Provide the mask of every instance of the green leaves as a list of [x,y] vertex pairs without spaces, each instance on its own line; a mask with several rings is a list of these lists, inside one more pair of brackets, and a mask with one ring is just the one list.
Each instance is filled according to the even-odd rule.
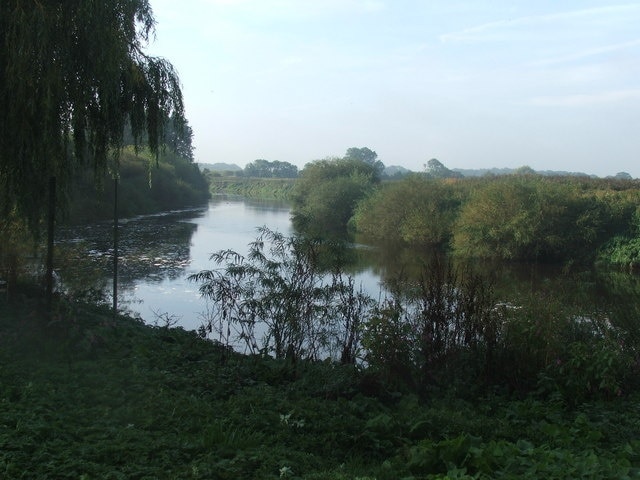
[[140,140],[145,132],[151,150],[155,153],[162,144],[166,118],[172,115],[178,123],[183,123],[184,108],[178,78],[172,66],[166,60],[145,55],[141,49],[153,31],[154,21],[148,0],[41,2],[33,3],[11,0],[0,4],[0,101],[0,186],[3,193],[0,203],[3,213],[14,209],[34,227],[45,207],[41,197],[50,176],[55,176],[62,186],[82,159],[90,158],[96,171],[102,172],[111,160],[117,164],[118,149],[122,144],[125,125],[130,124],[134,139]]
[[306,165],[296,183],[292,197],[293,206],[292,211],[292,220],[295,227],[306,234],[324,237],[335,235],[344,235],[357,203],[368,194],[379,180],[375,166],[356,159],[345,158],[343,159],[333,159],[317,160]]

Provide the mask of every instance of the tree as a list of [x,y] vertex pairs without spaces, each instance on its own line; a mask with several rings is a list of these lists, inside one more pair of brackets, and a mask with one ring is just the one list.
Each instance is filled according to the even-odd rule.
[[[164,124],[164,144],[172,151],[181,157],[194,162],[193,131],[186,119],[177,120],[172,117],[168,117],[163,120]],[[125,127],[123,138],[123,146],[135,146],[148,143],[147,135],[145,134],[140,138],[134,138],[131,130],[131,126],[127,123]]]
[[474,190],[468,200],[461,209],[454,231],[453,246],[456,253],[462,256],[494,258],[509,260],[552,262],[563,260],[585,261],[592,258],[604,239],[617,228],[615,224],[616,216],[606,202],[592,194],[583,192],[569,185],[539,176],[524,175],[504,177],[491,181]]
[[613,177],[617,179],[632,180],[633,178],[629,173],[622,171],[624,172],[619,172]]
[[246,165],[244,169],[244,175],[248,177],[261,178],[296,178],[298,175],[298,168],[291,163],[278,161],[279,160],[271,161],[262,159],[258,159]]
[[100,2],[87,2],[83,0],[53,1],[4,0],[0,5],[0,188],[0,212],[5,219],[9,212],[27,220],[33,231],[37,231],[38,224],[47,206],[42,194],[49,189],[49,239],[52,244],[53,212],[56,190],[63,188],[75,167],[90,158],[96,172],[105,170],[110,166],[117,172],[119,148],[122,144],[125,125],[129,124],[136,145],[145,135],[149,147],[156,155],[164,139],[167,118],[171,117],[179,132],[185,125],[183,102],[178,77],[171,64],[163,59],[147,56],[142,50],[154,30],[154,20],[148,0],[104,0]]
[[461,173],[453,171],[449,169],[437,159],[434,158],[429,160],[425,166],[425,170],[427,174],[431,178],[435,178],[439,179],[448,178],[462,178],[463,176]]
[[451,185],[439,180],[427,179],[414,174],[401,180],[387,183],[358,204],[353,221],[357,230],[375,242],[402,243],[422,247],[445,246],[449,241],[460,204]]
[[346,153],[344,158],[350,160],[355,160],[363,162],[374,167],[376,171],[376,173],[380,176],[384,170],[384,165],[381,161],[377,160],[378,154],[374,151],[373,151],[366,147],[359,148],[355,147],[352,147],[347,149]]
[[379,181],[379,177],[373,165],[357,160],[340,158],[319,160],[306,164],[295,186],[292,198],[293,203],[292,216],[294,226],[305,233],[310,233],[315,235],[342,234],[346,232],[347,226],[358,201],[365,197]]

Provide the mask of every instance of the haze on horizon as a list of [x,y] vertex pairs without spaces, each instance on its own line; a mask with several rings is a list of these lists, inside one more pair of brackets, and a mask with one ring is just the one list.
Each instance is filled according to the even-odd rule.
[[156,38],[147,51],[166,58],[175,66],[181,78],[189,122],[193,129],[196,161],[208,163],[235,163],[242,166],[258,158],[291,162],[300,167],[314,159],[343,155],[348,147],[370,147],[385,165],[400,165],[419,172],[430,158],[437,158],[449,168],[515,168],[526,164],[536,170],[565,170],[605,176],[623,171],[640,178],[640,30],[640,2],[572,1],[531,1],[306,0],[150,0],[157,20]]

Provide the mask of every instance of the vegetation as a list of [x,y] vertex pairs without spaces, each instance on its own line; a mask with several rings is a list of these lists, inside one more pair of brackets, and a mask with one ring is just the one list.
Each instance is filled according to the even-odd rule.
[[296,178],[298,175],[298,168],[291,163],[278,161],[270,161],[262,159],[258,159],[246,165],[246,166],[243,170],[243,175],[247,177],[258,178]]
[[355,290],[353,280],[345,276],[337,261],[331,274],[327,276],[325,256],[338,253],[339,246],[298,236],[287,237],[263,227],[245,257],[232,250],[221,251],[212,255],[212,260],[221,267],[191,275],[190,280],[202,283],[200,293],[212,302],[212,309],[202,331],[204,335],[214,332],[219,342],[227,347],[240,344],[249,352],[273,355],[277,359],[287,358],[293,362],[297,359],[316,360],[327,357],[340,358],[343,363],[354,363],[359,352],[362,326],[368,317],[372,302],[363,292]]
[[[638,188],[631,180],[542,179],[523,170],[514,178],[440,182],[416,177],[379,187],[383,165],[369,148],[349,148],[344,158],[320,160],[305,166],[292,194],[295,225],[312,236],[284,236],[264,229],[246,257],[229,250],[214,255],[218,268],[194,275],[204,295],[216,303],[199,334],[170,328],[171,318],[153,327],[77,299],[48,296],[45,309],[36,293],[18,288],[19,262],[47,212],[51,267],[56,194],[68,193],[74,171],[85,176],[74,188],[84,193],[93,179],[118,178],[129,185],[121,193],[149,209],[204,199],[203,179],[189,161],[193,155],[177,76],[168,62],[145,55],[141,49],[153,31],[154,20],[148,1],[42,2],[33,5],[13,0],[0,4],[0,190],[0,261],[8,282],[0,300],[0,473],[5,478],[294,478],[323,479],[372,478],[637,478],[640,474],[638,391],[640,336],[637,325],[597,313],[582,318],[540,296],[518,307],[496,301],[492,283],[468,270],[457,270],[441,259],[422,266],[418,280],[392,279],[389,296],[374,302],[340,269],[340,250],[315,236],[343,233],[350,221],[360,230],[412,245],[448,246],[459,254],[520,260],[584,260],[604,244],[608,258],[636,264]],[[150,190],[143,189],[149,171],[130,150],[122,151],[128,125],[134,145],[148,143],[147,160],[156,159],[166,143],[185,157],[163,156]],[[104,206],[75,199],[76,215],[86,218],[103,214]],[[441,164],[431,161],[432,176],[451,176]],[[257,161],[249,169],[267,167],[274,177],[275,162]],[[241,341],[250,355],[240,355],[231,348]],[[327,252],[339,261],[323,262]]]
[[628,265],[635,263],[634,243],[637,236],[635,211],[640,198],[640,189],[636,181],[615,179],[598,179],[563,177],[549,177],[527,174],[477,179],[434,180],[416,175],[398,181],[383,183],[378,190],[358,204],[351,222],[354,227],[374,241],[423,247],[440,246],[462,257],[494,258],[504,260],[554,262],[593,262],[601,250],[605,253],[598,258],[606,261]]
[[[396,296],[362,317],[365,363],[314,361],[291,357],[273,358],[265,354],[241,355],[218,342],[205,340],[193,332],[170,328],[169,316],[153,327],[123,316],[114,317],[110,310],[60,298],[55,303],[51,323],[40,321],[35,298],[26,293],[11,306],[0,298],[0,402],[0,473],[7,478],[289,478],[343,480],[355,478],[397,479],[498,478],[564,479],[583,478],[636,478],[640,473],[640,454],[636,343],[603,322],[583,323],[562,315],[562,311],[539,300],[520,309],[494,308],[490,285],[472,275],[458,276],[444,264],[428,269],[411,297]],[[286,292],[300,299],[317,287],[311,282],[299,282],[295,274],[297,240],[266,236],[275,247],[275,266],[269,258],[242,264],[238,279],[255,265],[258,282],[280,300]],[[287,324],[275,323],[268,327],[276,329]],[[280,317],[286,323],[294,312]]]
[[153,33],[154,19],[148,2],[141,0],[122,2],[110,0],[97,4],[48,2],[32,4],[11,0],[0,5],[0,29],[3,48],[0,56],[0,129],[3,133],[0,145],[0,184],[3,196],[0,202],[3,216],[12,210],[35,226],[47,208],[42,193],[48,190],[51,178],[57,178],[60,183],[68,179],[75,166],[88,157],[97,171],[102,172],[108,165],[109,156],[114,153],[117,167],[117,151],[122,144],[125,126],[130,124],[132,137],[138,141],[144,136],[154,154],[163,143],[165,120],[171,115],[179,125],[184,119],[182,97],[177,76],[167,60],[146,56],[141,49]]
[[53,289],[53,252],[56,209],[61,193],[68,193],[68,183],[73,173],[87,161],[99,177],[107,171],[117,178],[120,152],[127,126],[136,145],[143,140],[155,155],[164,143],[169,118],[180,138],[185,124],[183,100],[177,75],[169,61],[145,55],[143,48],[154,31],[154,20],[149,3],[145,0],[86,2],[26,2],[10,0],[0,3],[0,128],[2,132],[0,144],[0,234],[15,230],[15,226],[5,224],[10,220],[26,226],[31,235],[37,237],[45,214],[47,219],[46,291],[50,303]]
[[223,175],[209,171],[204,173],[209,185],[210,192],[214,195],[226,194],[233,195],[237,195],[250,198],[273,199],[281,199],[286,200],[290,198],[295,184],[295,180],[286,178],[250,178],[232,175]]
[[[154,161],[150,152],[140,151],[136,153],[133,147],[128,147],[121,153],[119,181],[119,215],[123,217],[151,213],[200,205],[209,198],[209,185],[197,166],[186,158],[168,150],[161,154],[155,166],[150,166]],[[72,198],[69,204],[68,221],[72,223],[82,223],[112,218],[114,201],[112,181],[107,174],[96,182],[95,175],[88,169],[74,179]]]
[[366,199],[357,205],[352,222],[360,233],[378,243],[391,242],[401,242],[407,245],[419,247],[425,246],[434,247],[447,246],[452,235],[453,227],[460,205],[460,200],[453,185],[434,180],[427,180],[415,174],[400,181],[392,182],[377,190]]
[[376,165],[359,160],[347,157],[340,159],[333,159],[317,160],[306,165],[296,183],[292,198],[292,220],[295,227],[304,232],[312,235],[341,235],[345,233],[349,221],[358,202],[371,192],[380,179]]
[[424,173],[427,178],[441,179],[448,178],[463,178],[462,174],[458,172],[450,170],[439,161],[435,158],[429,160],[425,165],[425,171]]
[[297,236],[287,237],[263,228],[246,256],[230,250],[218,252],[211,257],[219,267],[192,275],[191,280],[201,282],[200,291],[211,303],[210,316],[201,333],[205,335],[213,334],[222,345],[242,347],[252,354],[271,354],[277,359],[316,360],[326,357],[353,364],[359,357],[384,385],[426,396],[434,388],[461,388],[470,390],[498,386],[512,391],[557,393],[568,403],[580,398],[608,398],[635,387],[638,370],[637,330],[596,312],[588,317],[576,317],[570,309],[545,301],[546,310],[535,304],[541,300],[533,297],[531,305],[514,307],[497,301],[491,282],[469,269],[458,270],[438,257],[423,265],[417,280],[398,278],[388,280],[388,295],[378,301],[355,289],[353,279],[342,272],[343,258],[338,245]]

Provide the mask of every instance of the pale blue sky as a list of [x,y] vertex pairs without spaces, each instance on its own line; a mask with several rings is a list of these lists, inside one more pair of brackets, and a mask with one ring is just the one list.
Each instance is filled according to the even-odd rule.
[[514,167],[528,165],[537,170],[581,171],[602,176],[624,171],[640,178],[640,2],[564,1],[286,0],[150,0],[157,20],[156,38],[147,51],[171,60],[180,75],[190,124],[194,130],[197,162],[231,162],[242,166],[258,158],[286,161],[302,166],[311,160],[344,154],[348,147],[370,147],[386,165],[400,165],[419,171],[430,158],[437,158],[450,168]]

